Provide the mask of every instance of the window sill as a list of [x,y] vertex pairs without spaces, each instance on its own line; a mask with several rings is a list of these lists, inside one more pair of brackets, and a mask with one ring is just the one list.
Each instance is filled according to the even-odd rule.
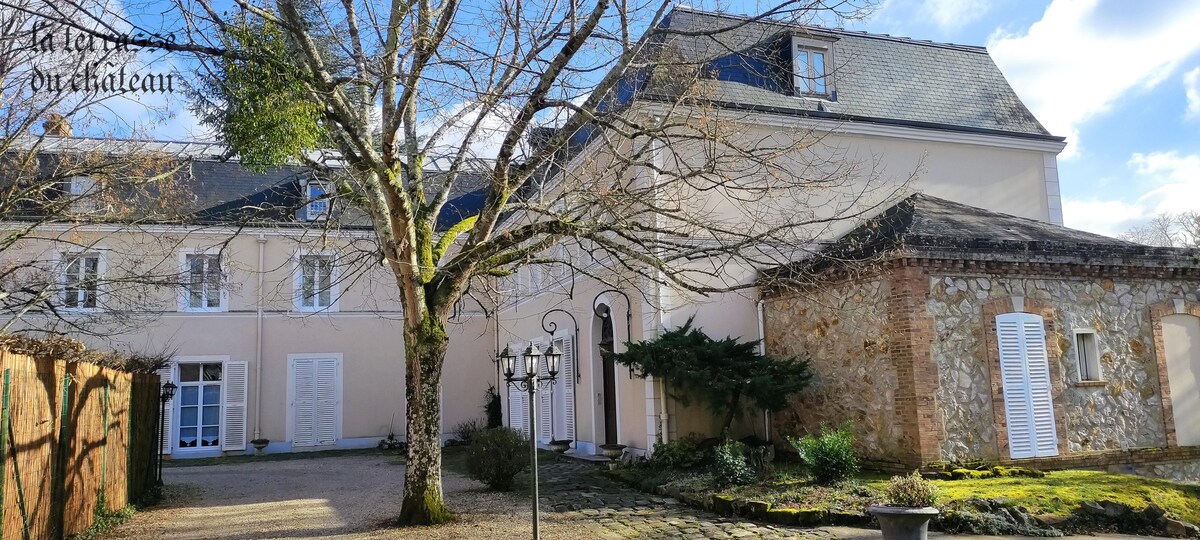
[[1072,384],[1077,387],[1092,388],[1104,387],[1108,385],[1108,381],[1102,380],[1087,380],[1083,381],[1077,381]]

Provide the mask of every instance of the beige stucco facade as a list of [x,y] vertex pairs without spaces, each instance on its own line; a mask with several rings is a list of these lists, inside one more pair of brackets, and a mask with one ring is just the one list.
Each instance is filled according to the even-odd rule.
[[[323,239],[317,233],[278,228],[234,231],[210,228],[138,227],[111,228],[77,227],[45,232],[54,242],[25,241],[21,250],[5,254],[24,261],[60,259],[60,251],[84,251],[101,255],[101,309],[64,315],[87,324],[96,335],[80,336],[91,347],[150,353],[170,352],[177,365],[172,375],[181,385],[178,363],[246,363],[245,427],[241,452],[249,449],[250,439],[270,439],[269,452],[328,448],[373,446],[390,433],[403,439],[405,431],[403,316],[390,270],[364,257],[354,245],[369,240],[360,232],[340,232]],[[465,309],[448,326],[451,342],[446,361],[443,395],[443,433],[448,439],[457,422],[482,418],[486,387],[493,383],[494,330],[479,312]],[[292,365],[296,358],[336,359],[337,373],[330,387],[336,397],[332,427],[335,437],[302,447],[292,445],[296,425]],[[156,276],[183,271],[183,253],[219,252],[224,275],[222,308],[200,313],[182,307],[179,286],[118,285],[119,276],[139,269]],[[307,311],[296,302],[298,253],[329,253],[333,261],[333,307]],[[219,448],[183,448],[171,443],[167,451],[176,459],[236,452],[222,443]],[[182,393],[172,402],[169,436],[178,436]],[[34,327],[50,323],[31,314],[23,324]],[[227,404],[221,403],[221,429],[225,429]],[[221,386],[233,384],[227,375]]]
[[[820,143],[808,147],[809,158],[798,155],[777,162],[792,167],[792,174],[803,175],[806,162],[840,159],[858,163],[839,192],[806,194],[773,193],[768,201],[755,202],[755,208],[774,208],[773,212],[803,211],[826,217],[831,211],[821,206],[862,194],[856,206],[842,207],[851,213],[915,191],[1036,220],[1061,223],[1056,157],[1063,143],[994,135],[964,134],[921,128],[830,123],[801,126],[794,117],[716,110],[734,138],[748,145],[783,138],[796,142],[804,137],[797,129],[821,131]],[[498,288],[511,293],[503,296],[497,313],[501,347],[542,338],[541,316],[554,308],[572,312],[579,324],[578,362],[581,371],[575,394],[577,452],[594,453],[604,439],[599,326],[592,312],[592,300],[603,287],[587,278],[560,277],[557,287],[531,286],[528,269]],[[756,288],[702,296],[654,285],[643,280],[622,287],[633,300],[631,339],[650,339],[663,329],[677,327],[693,316],[696,325],[715,337],[734,336],[748,340],[761,339],[760,295]],[[619,441],[635,455],[652,449],[655,441],[693,434],[712,436],[720,429],[705,406],[694,402],[685,408],[660,381],[631,378],[623,367],[617,366],[616,389]],[[671,194],[684,204],[721,218],[741,219],[741,210],[718,194],[698,192]],[[590,177],[597,183],[614,181],[603,176],[619,161],[598,153],[576,158],[570,175],[577,180]],[[781,424],[756,414],[739,422],[734,436],[777,437],[794,433],[770,433]],[[702,152],[689,149],[686,142],[666,150],[656,159],[667,167],[703,161]],[[714,285],[747,284],[758,278],[757,267],[726,268],[723,274],[711,278]],[[626,301],[610,292],[598,301],[614,306],[617,351],[627,338],[622,323]],[[872,436],[882,450],[904,443],[897,434],[888,432],[887,418],[879,417],[864,425],[883,428]],[[834,224],[822,223],[814,236],[828,241],[858,223],[853,218]],[[653,182],[650,171],[620,171],[641,176],[631,181]],[[888,376],[886,371],[869,375],[884,385]],[[755,181],[753,176],[739,178],[739,182],[771,182],[764,176]],[[558,316],[559,329],[572,325]]]

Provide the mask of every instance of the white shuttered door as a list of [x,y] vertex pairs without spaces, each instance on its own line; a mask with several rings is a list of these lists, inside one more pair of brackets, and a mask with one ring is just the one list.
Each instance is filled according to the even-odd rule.
[[[176,407],[172,403],[163,410],[164,418],[160,418],[160,425],[157,427],[162,431],[158,433],[161,443],[160,454],[172,454],[172,442],[176,437],[173,418]],[[175,373],[176,363],[172,362],[166,366],[158,370],[160,390],[161,396],[161,386],[169,382],[176,382]]]
[[529,431],[528,406],[528,394],[510,384],[506,385],[508,396],[509,427],[528,435]]
[[246,440],[248,369],[247,363],[243,361],[225,361],[223,370],[224,382],[222,386],[223,396],[223,416],[221,442],[222,450],[245,450]]
[[1006,313],[996,317],[998,344],[1009,445],[1011,459],[1054,456],[1058,454],[1058,443],[1053,409],[1052,394],[1043,318],[1037,315],[1025,313]]
[[575,388],[576,376],[574,346],[573,339],[569,337],[554,340],[555,345],[560,348],[563,354],[560,367],[560,373],[555,388],[555,416],[554,421],[555,429],[554,436],[558,439],[574,440],[576,435],[575,430]]
[[292,364],[292,404],[293,422],[292,445],[298,447],[332,445],[337,442],[340,417],[340,360],[333,358],[295,358]]

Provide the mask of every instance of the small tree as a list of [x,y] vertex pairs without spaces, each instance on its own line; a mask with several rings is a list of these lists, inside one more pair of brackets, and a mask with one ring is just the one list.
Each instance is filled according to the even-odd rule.
[[741,415],[748,406],[777,412],[786,406],[788,396],[805,388],[811,377],[808,360],[795,358],[775,358],[757,352],[759,341],[743,342],[731,337],[715,340],[693,325],[693,318],[689,319],[683,326],[663,333],[656,339],[627,344],[627,350],[621,353],[609,353],[615,362],[629,367],[644,376],[649,375],[663,379],[679,391],[674,397],[685,404],[694,396],[706,402],[713,414],[725,416],[720,436],[726,437],[733,420]]

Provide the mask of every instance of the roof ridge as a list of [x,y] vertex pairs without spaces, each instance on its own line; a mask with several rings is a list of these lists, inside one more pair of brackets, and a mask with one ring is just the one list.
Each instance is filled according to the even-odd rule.
[[750,22],[768,24],[790,28],[797,28],[809,30],[816,30],[830,33],[896,42],[936,48],[950,49],[983,54],[987,54],[986,46],[924,40],[910,37],[841,28],[833,28],[824,26],[794,23],[766,17],[757,18],[753,16],[705,10],[689,6],[678,4],[671,11],[684,11],[690,13]]

